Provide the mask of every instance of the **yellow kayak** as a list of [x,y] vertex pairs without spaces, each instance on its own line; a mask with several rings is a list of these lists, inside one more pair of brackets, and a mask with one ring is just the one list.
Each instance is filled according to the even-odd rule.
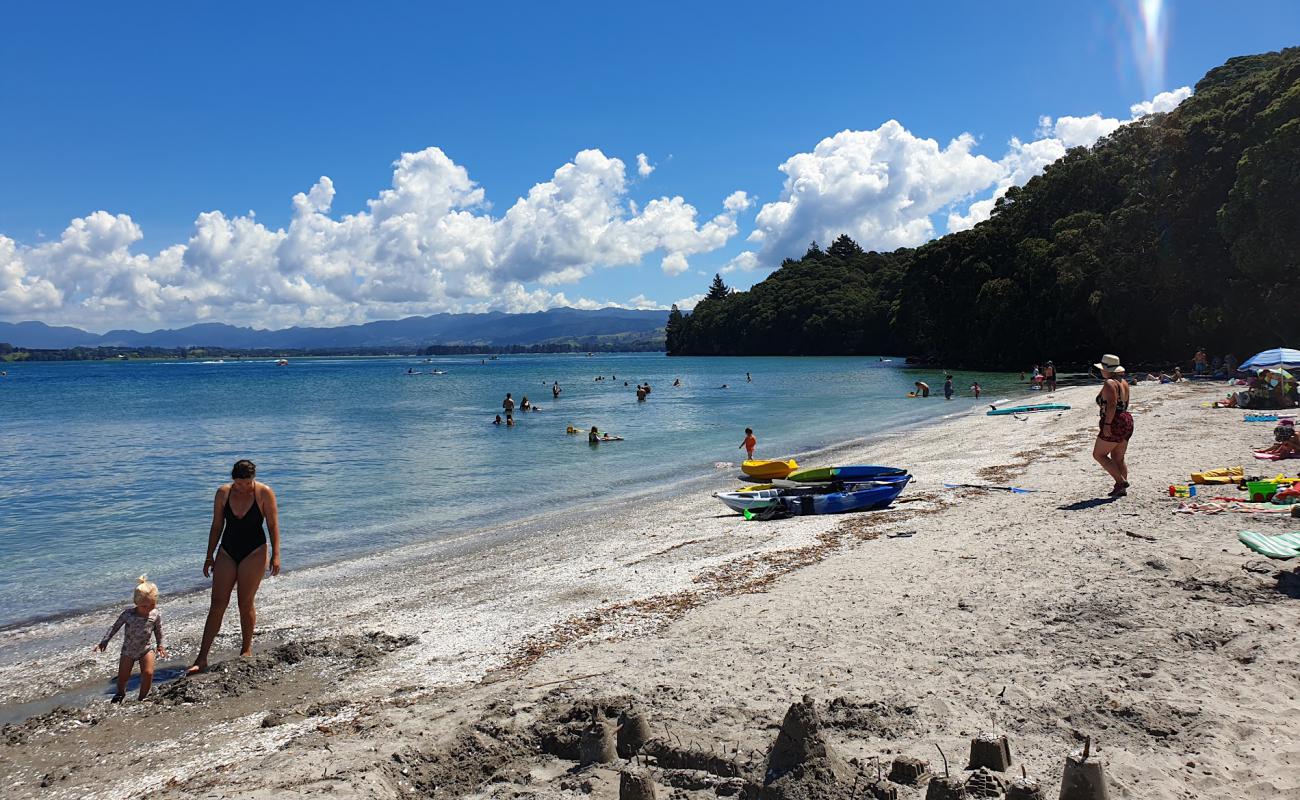
[[793,460],[785,461],[761,460],[747,460],[742,462],[741,469],[744,474],[757,480],[764,481],[775,479],[783,479],[798,468],[797,462]]

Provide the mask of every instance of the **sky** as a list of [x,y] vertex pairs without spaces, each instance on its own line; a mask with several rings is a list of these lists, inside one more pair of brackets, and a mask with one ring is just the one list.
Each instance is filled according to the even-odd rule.
[[869,250],[911,246],[980,222],[1001,192],[1032,177],[1071,146],[1088,145],[1138,115],[1174,108],[1205,72],[1231,57],[1300,45],[1300,9],[1295,2],[1144,1],[880,3],[528,3],[9,3],[0,35],[0,320],[146,330],[212,321],[260,327],[343,324],[447,311],[531,311],[556,306],[692,307],[715,273],[746,289],[816,241],[847,233]]

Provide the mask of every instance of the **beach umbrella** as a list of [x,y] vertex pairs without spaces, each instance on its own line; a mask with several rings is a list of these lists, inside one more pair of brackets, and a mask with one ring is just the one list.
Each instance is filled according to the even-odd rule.
[[1238,369],[1243,371],[1282,367],[1289,368],[1300,368],[1300,350],[1288,348],[1274,348],[1256,354],[1246,361],[1239,365]]

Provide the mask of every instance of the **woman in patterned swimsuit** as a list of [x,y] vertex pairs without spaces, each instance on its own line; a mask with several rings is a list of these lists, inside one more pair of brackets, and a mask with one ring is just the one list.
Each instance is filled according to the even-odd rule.
[[139,661],[141,672],[139,699],[144,700],[151,689],[154,669],[154,648],[150,640],[151,635],[156,636],[158,658],[167,658],[162,626],[161,613],[157,607],[158,589],[145,575],[140,575],[133,597],[134,605],[122,611],[103,639],[93,650],[103,652],[119,629],[125,627],[123,643],[120,657],[116,693],[110,702],[119,703],[124,699],[126,689],[134,664]]
[[1130,396],[1128,384],[1124,377],[1125,371],[1116,355],[1106,354],[1094,367],[1099,370],[1103,378],[1103,386],[1096,399],[1100,412],[1099,433],[1094,446],[1093,457],[1116,483],[1109,495],[1114,498],[1126,495],[1129,484],[1125,457],[1129,441],[1134,431],[1133,420],[1128,410]]
[[[237,590],[237,595],[242,637],[241,656],[251,656],[256,617],[254,601],[256,593],[265,574],[278,575],[280,571],[280,550],[277,503],[272,487],[255,480],[256,466],[250,460],[239,460],[231,470],[232,482],[219,487],[215,496],[206,557],[203,568],[204,577],[211,576],[213,583],[209,610],[198,655],[186,674],[192,674],[206,670],[211,647],[221,628],[232,590]],[[267,532],[271,541],[268,553]]]

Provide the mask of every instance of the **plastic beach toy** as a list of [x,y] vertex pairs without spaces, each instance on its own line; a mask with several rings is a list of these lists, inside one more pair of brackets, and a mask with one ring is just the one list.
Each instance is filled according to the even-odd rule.
[[1268,480],[1247,481],[1246,488],[1251,502],[1269,502],[1278,491],[1278,486],[1276,482]]

